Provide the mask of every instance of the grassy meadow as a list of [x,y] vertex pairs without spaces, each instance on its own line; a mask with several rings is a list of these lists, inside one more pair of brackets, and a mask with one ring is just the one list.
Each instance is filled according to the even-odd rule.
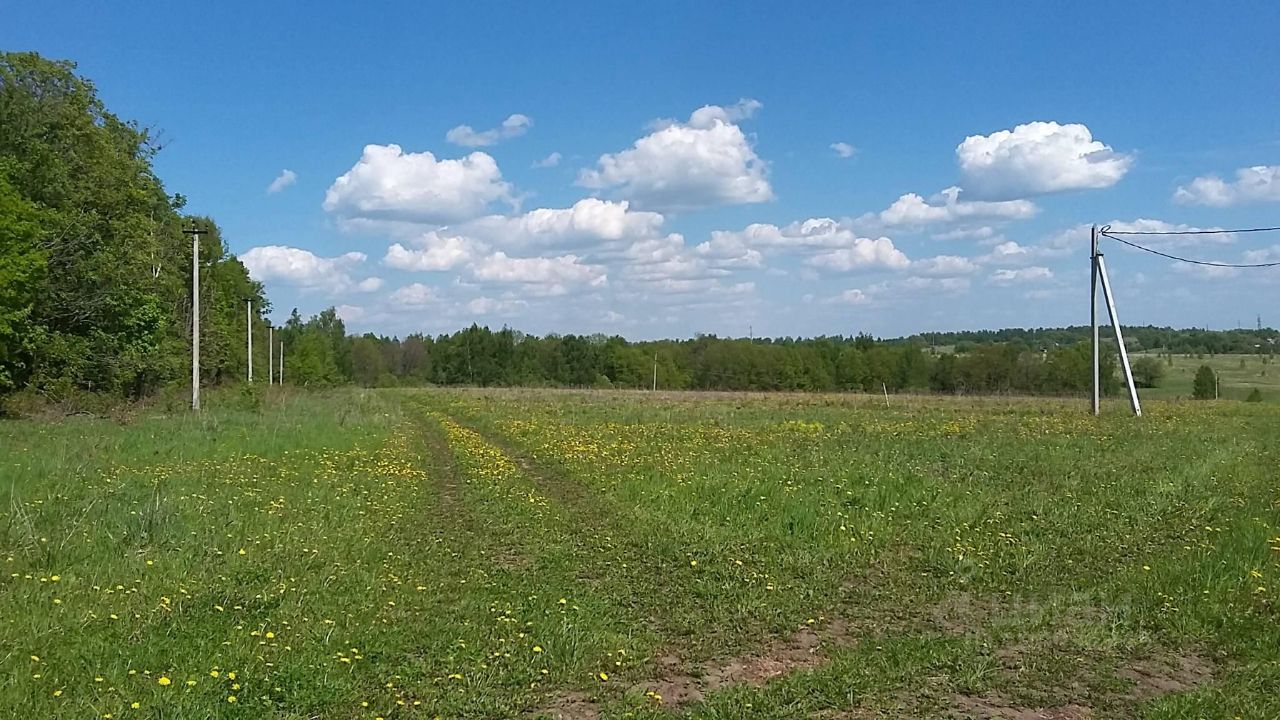
[[[1157,388],[1140,388],[1142,398],[1164,399],[1191,398],[1195,374],[1201,365],[1209,365],[1218,376],[1221,399],[1244,400],[1255,387],[1261,394],[1264,402],[1280,402],[1280,359],[1260,355],[1205,355],[1199,358],[1192,356],[1174,354],[1171,366],[1164,357],[1159,358],[1164,365],[1166,374]],[[1139,353],[1130,357],[1135,360],[1145,354]]]
[[204,414],[147,412],[126,422],[90,418],[0,422],[0,705],[38,718],[639,718],[1280,718],[1280,472],[1280,404],[1151,401],[1137,421],[1115,400],[1095,419],[1080,401],[875,397],[803,395],[444,390],[339,391],[328,393],[210,397]]

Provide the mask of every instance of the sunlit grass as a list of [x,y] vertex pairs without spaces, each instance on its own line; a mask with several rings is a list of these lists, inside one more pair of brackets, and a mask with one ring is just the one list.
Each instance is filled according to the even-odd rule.
[[[570,692],[608,717],[804,717],[839,711],[946,717],[959,697],[1002,698],[1028,708],[1087,703],[1098,717],[1272,717],[1280,715],[1280,636],[1273,597],[1280,568],[1280,490],[1276,486],[1280,415],[1273,405],[1153,402],[1139,422],[1112,406],[1097,420],[1076,401],[873,399],[840,396],[528,392],[347,392],[271,397],[259,409],[216,395],[203,415],[155,413],[126,424],[87,419],[0,423],[0,704],[40,717],[521,717]],[[722,688],[699,703],[665,707],[645,684],[673,670],[656,658],[677,657],[685,673],[756,652],[802,628],[839,620],[851,628],[820,665],[790,672],[766,685]],[[1212,668],[1212,680],[1180,692],[1136,700],[1118,671],[1147,657],[1192,657]]]

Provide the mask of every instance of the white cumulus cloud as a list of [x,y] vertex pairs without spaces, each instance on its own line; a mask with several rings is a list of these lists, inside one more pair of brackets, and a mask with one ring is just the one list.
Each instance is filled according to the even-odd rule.
[[908,257],[894,246],[893,242],[887,237],[874,238],[855,238],[849,246],[816,255],[805,261],[809,266],[842,272],[871,268],[903,269],[911,265]]
[[631,200],[639,207],[664,211],[690,210],[718,205],[766,202],[774,197],[766,175],[767,167],[737,123],[752,116],[761,105],[755,100],[744,100],[732,106],[705,106],[693,112],[688,122],[664,124],[619,153],[600,156],[596,169],[585,169],[579,174],[578,185],[594,189],[610,189],[618,195]]
[[910,262],[906,255],[896,248],[892,240],[886,237],[874,238],[862,237],[847,223],[828,218],[813,218],[783,226],[756,222],[739,231],[713,231],[709,240],[697,246],[694,251],[701,256],[716,260],[723,266],[759,267],[762,254],[798,254],[813,255],[808,262],[811,266],[843,271],[859,268],[880,267],[892,269],[904,269]]
[[552,152],[544,158],[533,163],[532,167],[537,168],[546,168],[555,167],[559,165],[562,159],[561,153],[557,152]]
[[1034,266],[1018,269],[998,269],[989,277],[994,284],[1007,285],[1029,283],[1053,278],[1053,273],[1049,268],[1041,266]]
[[830,150],[831,148],[837,157],[844,158],[850,158],[856,153],[856,149],[853,145],[843,142],[835,142],[830,145]]
[[628,241],[658,235],[665,218],[659,213],[633,210],[626,201],[616,202],[586,197],[568,208],[538,208],[516,216],[490,215],[451,227],[451,231],[498,246],[509,248],[560,248],[597,247],[603,244]]
[[[904,194],[876,217],[880,224],[887,227],[918,226],[951,223],[1029,219],[1037,214],[1038,208],[1034,203],[1023,199],[1003,201],[969,201],[960,199],[961,189],[957,187],[948,187],[927,201],[921,196],[914,193]],[[865,216],[858,221],[865,224],[870,218]]]
[[856,288],[852,288],[843,291],[837,295],[826,299],[824,302],[828,304],[859,305],[864,305],[872,303],[872,296],[868,293]]
[[950,255],[940,255],[934,257],[915,261],[911,263],[910,268],[912,272],[921,276],[934,277],[952,277],[972,274],[980,268],[974,261],[966,257]]
[[1197,204],[1218,207],[1249,203],[1280,202],[1280,166],[1253,166],[1236,170],[1234,181],[1228,182],[1215,175],[1197,177],[1188,185],[1179,187],[1174,194],[1175,201],[1182,204]]
[[493,298],[482,296],[468,301],[465,305],[466,312],[476,315],[512,315],[528,307],[528,303],[523,300],[512,298]]
[[1089,128],[1082,124],[1060,124],[1056,122],[1032,122],[986,135],[970,135],[955,150],[967,190],[987,198],[1016,198],[1072,190],[1111,187],[1126,174],[1132,163],[1132,156],[1116,152],[1109,146],[1093,138]]
[[348,290],[356,284],[350,274],[368,258],[364,253],[351,252],[335,257],[322,257],[304,249],[285,246],[261,246],[252,248],[239,256],[252,278],[261,282],[279,280],[306,289],[315,289],[336,293]]
[[412,271],[446,271],[471,261],[486,249],[483,245],[465,237],[441,235],[438,231],[429,231],[414,241],[418,248],[408,248],[398,242],[390,245],[382,263],[389,267]]
[[474,152],[462,158],[439,160],[430,152],[404,153],[399,145],[367,145],[359,161],[347,172],[335,180],[326,193],[324,209],[345,218],[368,220],[383,220],[443,224],[469,219],[483,214],[492,202],[510,197],[510,186],[504,182],[496,161],[486,153]]
[[578,257],[572,254],[554,257],[539,257],[519,258],[507,256],[504,252],[498,251],[473,263],[471,269],[474,278],[483,282],[523,285],[531,294],[544,296],[563,295],[572,287],[599,287],[607,284],[607,270],[604,266],[582,263]]
[[414,283],[395,290],[388,298],[391,303],[403,309],[416,309],[436,303],[440,299],[434,288],[420,283]]
[[493,145],[502,140],[524,135],[532,124],[531,118],[521,114],[512,114],[498,127],[483,131],[477,131],[468,125],[460,125],[449,130],[446,135],[446,141],[464,147],[481,147]]
[[269,194],[274,194],[296,183],[297,174],[288,169],[284,169],[269,185],[266,191]]

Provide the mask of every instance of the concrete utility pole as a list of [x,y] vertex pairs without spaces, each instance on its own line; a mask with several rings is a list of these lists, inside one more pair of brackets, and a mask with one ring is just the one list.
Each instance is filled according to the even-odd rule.
[[1097,314],[1097,286],[1100,280],[1110,320],[1115,336],[1118,351],[1128,391],[1131,408],[1135,416],[1142,416],[1141,408],[1113,295],[1106,269],[1103,253],[1099,251],[1099,230],[1095,224],[1091,229],[1091,313],[1093,377],[1092,388],[1092,408],[1095,415],[1100,414],[1100,385],[1099,328]]
[[655,352],[653,368],[653,373],[652,388],[656,393],[657,385],[657,366],[658,356]]
[[273,384],[274,343],[273,338],[273,327],[268,325],[268,371],[268,378],[269,386]]
[[1092,411],[1095,416],[1100,415],[1100,401],[1099,332],[1096,301],[1098,278],[1098,268],[1097,264],[1098,252],[1098,229],[1095,224],[1091,229],[1091,277],[1090,302],[1092,365]]
[[1099,254],[1097,258],[1098,273],[1101,281],[1113,329],[1114,330],[1120,358],[1128,390],[1131,408],[1135,416],[1141,416],[1142,412],[1128,356],[1127,349],[1124,342],[1112,291],[1106,270],[1103,255]]
[[277,376],[278,380],[278,384],[283,385],[283,373],[285,349],[283,340],[280,344],[279,363]]
[[193,222],[192,227],[182,232],[192,236],[192,410],[200,410],[200,392],[199,383],[200,361],[200,333],[199,318],[200,314],[199,275],[199,236],[205,231],[199,230]]
[[247,381],[252,384],[253,378],[253,366],[252,325],[252,300],[246,300],[247,334]]

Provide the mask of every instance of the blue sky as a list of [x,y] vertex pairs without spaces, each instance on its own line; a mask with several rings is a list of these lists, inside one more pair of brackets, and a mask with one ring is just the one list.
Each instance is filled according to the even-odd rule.
[[[1280,6],[1122,3],[895,3],[883,8],[693,3],[600,4],[250,3],[49,3],[6,4],[0,47],[75,60],[114,112],[158,131],[167,143],[156,166],[168,189],[188,196],[189,210],[215,217],[231,247],[267,286],[276,319],[336,305],[352,330],[396,334],[451,331],[474,322],[535,332],[606,332],[641,338],[712,333],[723,335],[905,334],[933,330],[1087,323],[1087,225],[1163,229],[1280,225]],[[1114,246],[1108,251],[1123,322],[1218,327],[1280,322],[1280,274],[1273,270],[1199,271]],[[1197,258],[1232,262],[1280,259],[1280,234],[1149,238],[1152,245]]]

